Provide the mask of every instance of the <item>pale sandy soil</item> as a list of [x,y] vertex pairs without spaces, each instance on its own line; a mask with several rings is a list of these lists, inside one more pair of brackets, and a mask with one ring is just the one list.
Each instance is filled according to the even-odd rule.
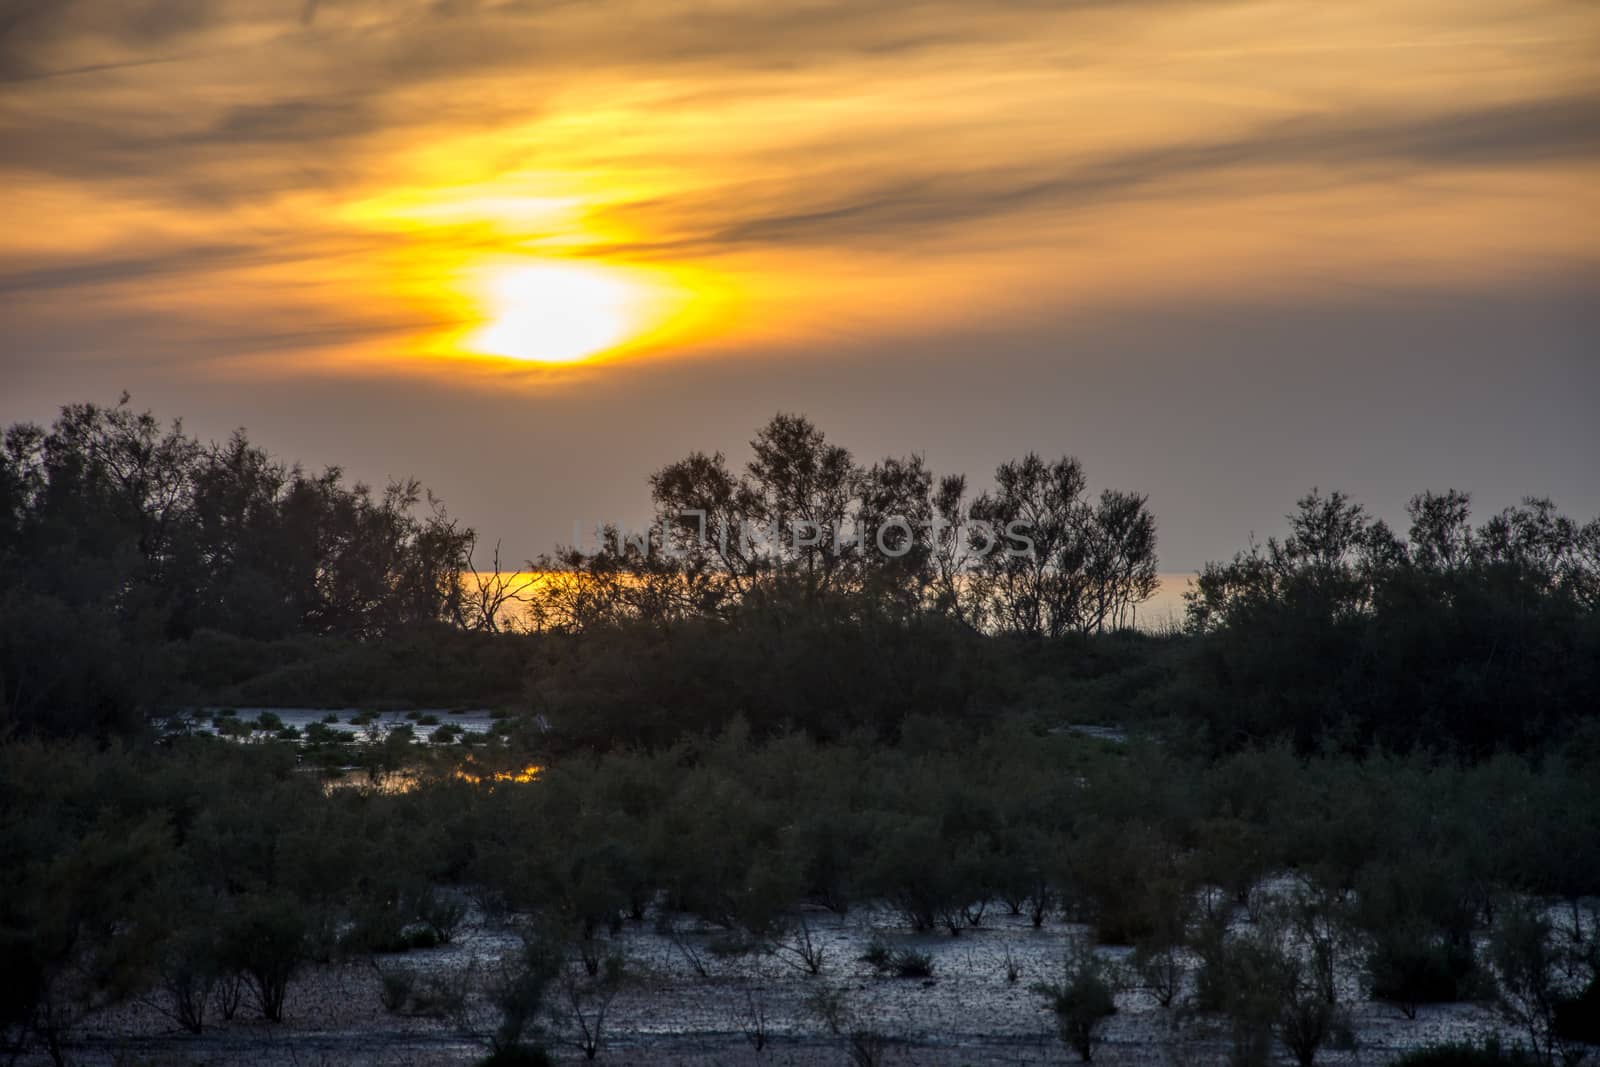
[[[805,1001],[823,983],[842,988],[851,1026],[868,1028],[884,1036],[883,1063],[900,1065],[1059,1064],[1074,1062],[1055,1037],[1051,1018],[1028,985],[1056,974],[1066,941],[1082,929],[1054,921],[1039,931],[995,905],[979,927],[956,937],[911,934],[884,911],[857,910],[844,919],[823,912],[808,917],[827,954],[823,976],[811,976],[773,956],[719,957],[710,951],[711,931],[668,937],[649,924],[630,924],[618,940],[635,978],[611,1005],[599,1062],[621,1065],[842,1064],[850,1062],[846,1038],[830,1035]],[[235,1020],[210,1027],[201,1036],[183,1033],[150,1004],[130,1005],[91,1021],[81,1032],[73,1062],[120,1065],[167,1064],[361,1065],[365,1067],[468,1064],[484,1054],[483,1036],[493,1030],[493,1015],[477,993],[468,997],[466,1011],[448,1021],[392,1015],[381,1006],[379,974],[370,962],[310,967],[291,985],[282,1024],[260,1022],[247,1002]],[[1108,1021],[1096,1064],[1224,1064],[1227,1041],[1204,1023],[1161,1008],[1143,991],[1118,995],[1119,1013]],[[1319,1064],[1382,1065],[1403,1049],[1494,1032],[1496,1020],[1482,1005],[1425,1007],[1416,1020],[1406,1020],[1394,1007],[1360,1000],[1352,983],[1350,1000],[1358,1048],[1321,1054]],[[481,990],[517,942],[514,930],[477,920],[448,945],[384,960]],[[933,979],[879,978],[858,957],[874,936],[933,955]],[[546,1039],[565,1061],[583,1059],[569,1043],[574,1027],[552,1019]],[[760,1011],[770,1043],[759,1055],[746,1035]],[[1007,955],[1022,970],[1017,983],[1006,981]]]

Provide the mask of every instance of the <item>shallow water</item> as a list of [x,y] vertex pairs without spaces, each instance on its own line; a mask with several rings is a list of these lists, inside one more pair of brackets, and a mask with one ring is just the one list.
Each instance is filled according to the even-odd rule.
[[[264,713],[276,716],[283,726],[297,728],[303,735],[309,725],[320,724],[353,738],[381,740],[398,727],[410,726],[418,740],[430,740],[434,731],[445,724],[452,724],[462,731],[483,734],[495,729],[497,721],[489,709],[410,709],[403,711],[365,711],[358,707],[335,708],[241,707],[209,707],[198,709],[207,716],[198,719],[192,711],[171,720],[170,729],[199,733],[216,734],[215,718],[230,716],[247,725],[256,722]],[[437,723],[423,724],[417,720],[430,716],[437,718]],[[358,718],[371,719],[361,723],[351,722]],[[335,721],[325,721],[331,716]]]

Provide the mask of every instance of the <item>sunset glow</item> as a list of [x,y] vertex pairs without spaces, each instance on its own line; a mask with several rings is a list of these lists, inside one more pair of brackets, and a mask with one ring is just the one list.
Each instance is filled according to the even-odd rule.
[[[1596,256],[1593,232],[1572,219],[1594,205],[1592,9],[1578,3],[1247,5],[882,10],[825,4],[776,32],[773,11],[740,0],[693,35],[676,7],[634,9],[620,35],[608,5],[482,6],[462,20],[364,5],[313,4],[277,19],[269,5],[218,5],[211,18],[164,20],[148,49],[85,21],[23,20],[15,31],[18,76],[9,82],[6,264],[34,296],[12,317],[23,338],[95,330],[78,353],[173,353],[175,341],[268,376],[312,368],[361,375],[405,361],[453,376],[463,356],[553,365],[777,347],[788,352],[842,336],[872,341],[1055,313],[1067,292],[1078,310],[1180,300],[1300,299],[1331,284],[1488,284]],[[687,277],[716,280],[713,307],[682,285]]]
[[566,363],[602,352],[620,343],[641,325],[641,296],[622,278],[593,267],[562,264],[511,267],[496,272],[488,284],[491,321],[471,339],[471,346],[488,354],[546,363]]

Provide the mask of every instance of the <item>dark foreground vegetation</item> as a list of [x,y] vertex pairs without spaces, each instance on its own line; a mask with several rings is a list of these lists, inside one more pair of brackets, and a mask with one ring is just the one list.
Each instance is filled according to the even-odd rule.
[[[52,429],[10,429],[0,460],[0,1007],[6,1051],[71,1058],[75,1035],[107,1006],[140,999],[196,1034],[240,1012],[280,1019],[289,987],[321,961],[377,957],[454,937],[468,904],[525,932],[525,948],[483,991],[493,1019],[473,1032],[501,1063],[537,1060],[555,1009],[580,1020],[585,1054],[601,1052],[604,1003],[629,979],[614,936],[630,923],[697,918],[723,931],[727,951],[775,952],[825,979],[802,909],[889,906],[908,928],[960,937],[1000,909],[1043,923],[1084,922],[1099,942],[1134,946],[1127,969],[1083,950],[1036,990],[1074,1056],[1090,1059],[1118,994],[1137,986],[1167,1009],[1219,1021],[1238,1063],[1310,1062],[1344,1035],[1352,1002],[1373,997],[1410,1016],[1430,1002],[1493,1003],[1508,1024],[1505,1046],[1429,1050],[1411,1064],[1575,1063],[1600,1035],[1600,522],[1579,526],[1537,500],[1472,526],[1464,494],[1419,495],[1402,537],[1340,495],[1309,494],[1290,518],[1290,534],[1201,572],[1183,633],[1145,634],[1123,626],[1154,586],[1155,525],[1136,493],[1088,494],[1077,462],[1026,457],[997,471],[996,490],[968,501],[962,478],[935,479],[916,457],[862,466],[800,418],[779,417],[759,434],[747,472],[697,454],[653,476],[658,554],[614,531],[602,551],[561,550],[519,575],[477,572],[474,537],[411,484],[377,493],[279,465],[242,438],[207,447],[124,407],[69,407]],[[246,745],[173,726],[211,705],[503,706],[498,731],[363,743],[324,730],[293,737],[264,727]],[[799,516],[822,527],[866,516],[912,516],[891,554],[839,543],[748,547],[718,533]],[[1035,556],[981,555],[957,523],[976,517],[1001,530],[1026,516]],[[391,970],[383,988],[398,1012],[425,995]],[[928,961],[883,950],[888,973],[926,974]],[[1126,742],[1082,737],[1073,724],[1118,724]],[[829,1024],[862,1056],[875,1046],[834,1014]]]

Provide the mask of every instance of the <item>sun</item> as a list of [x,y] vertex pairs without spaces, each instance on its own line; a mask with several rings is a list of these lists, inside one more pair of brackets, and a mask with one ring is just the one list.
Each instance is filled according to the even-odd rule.
[[484,287],[489,321],[470,339],[472,350],[507,358],[544,363],[572,363],[618,347],[643,328],[642,309],[645,293],[624,274],[591,264],[553,261],[498,267],[489,272]]

